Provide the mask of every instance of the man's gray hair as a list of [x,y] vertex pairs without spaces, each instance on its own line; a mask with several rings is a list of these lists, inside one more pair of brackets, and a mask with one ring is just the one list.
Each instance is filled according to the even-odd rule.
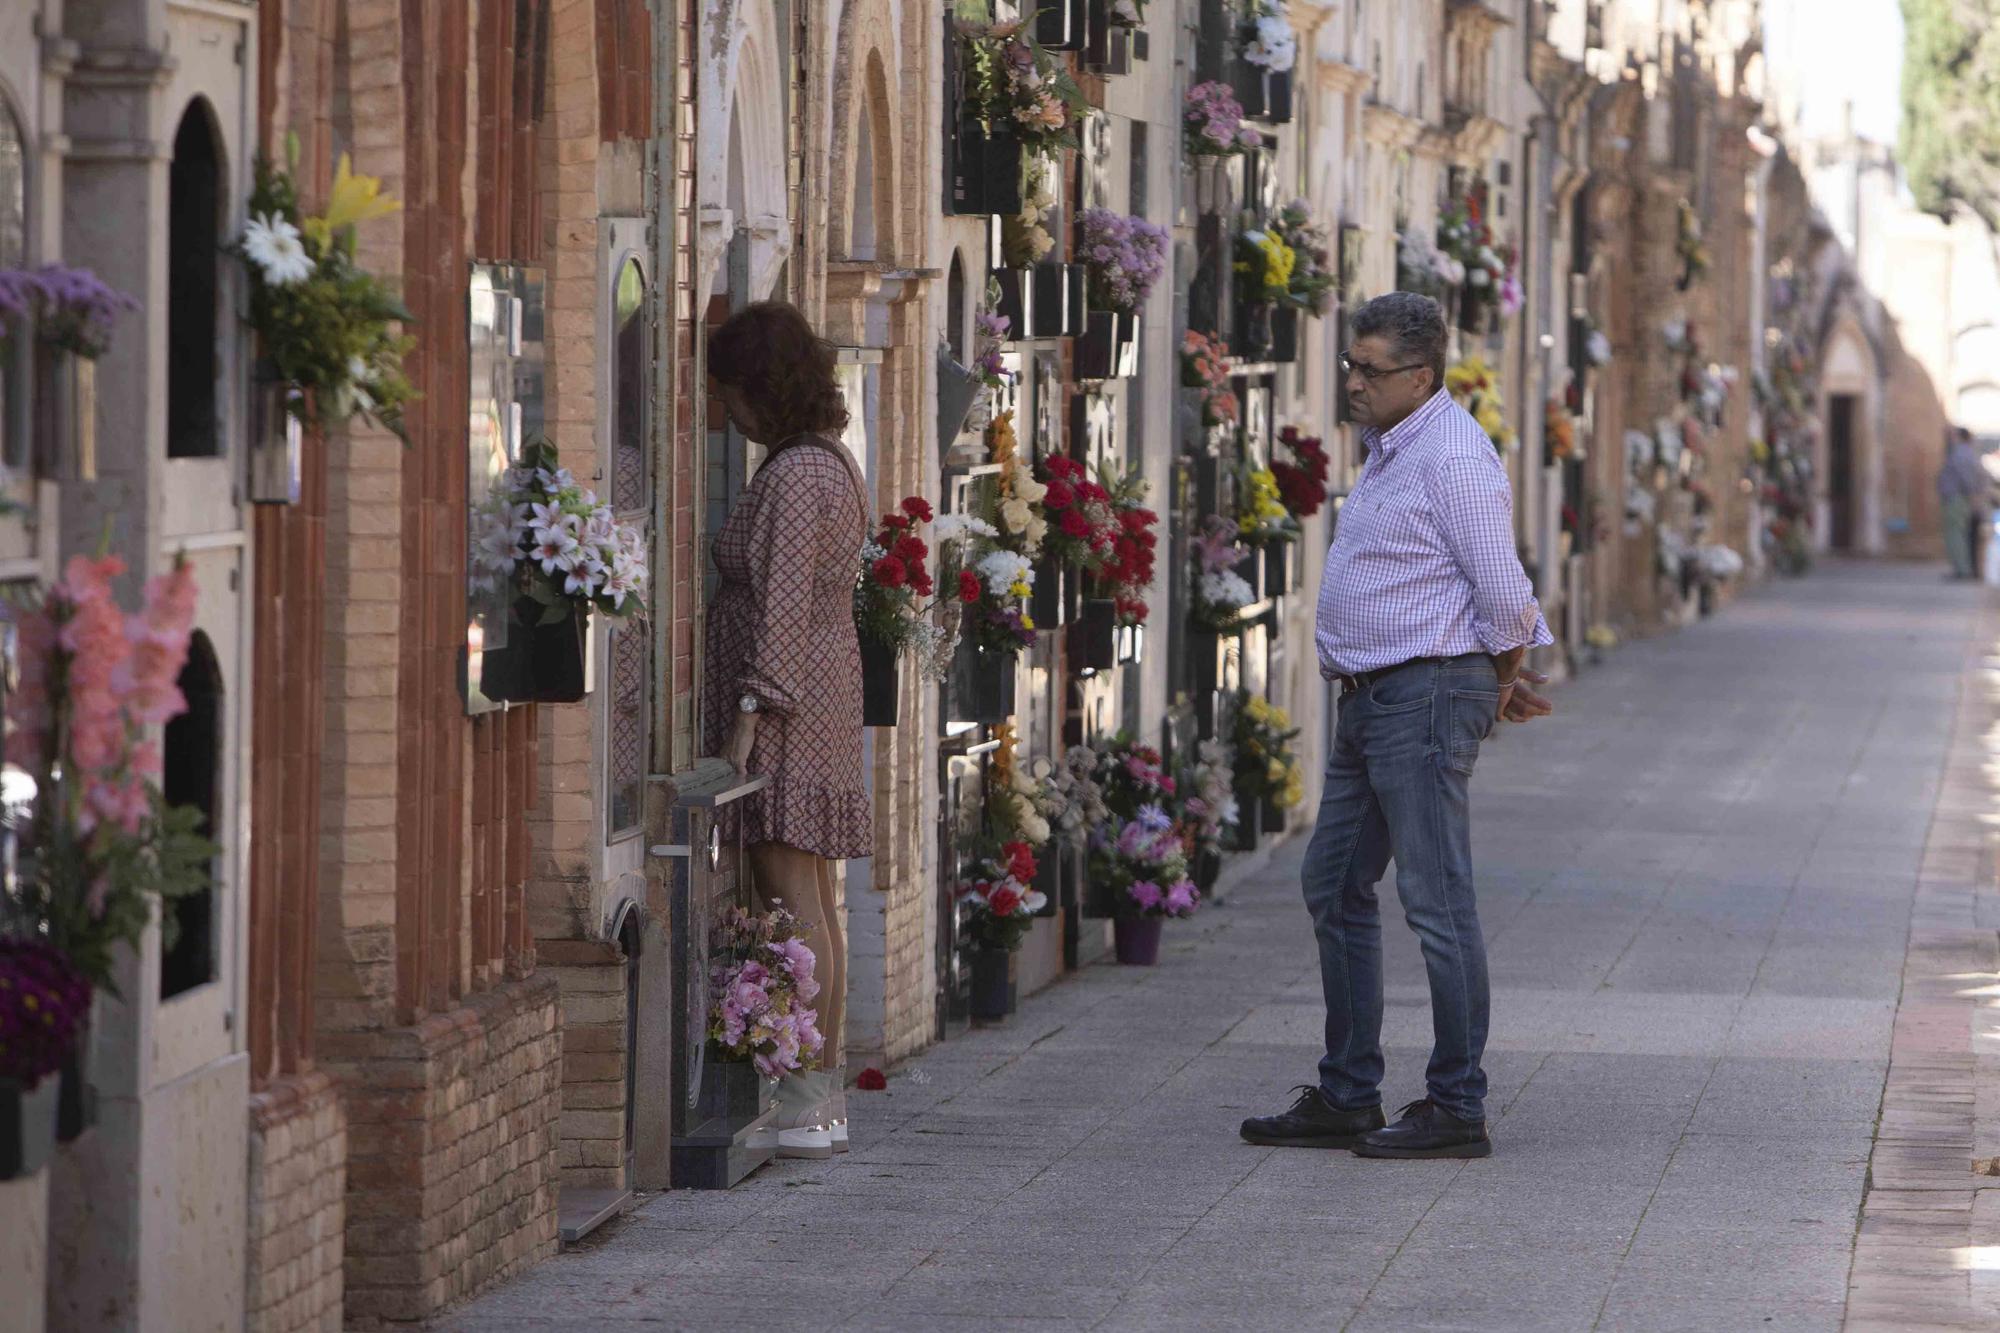
[[1392,344],[1397,364],[1415,363],[1429,367],[1433,374],[1433,390],[1443,387],[1447,353],[1447,331],[1441,306],[1432,298],[1413,292],[1397,291],[1368,300],[1356,312],[1353,328],[1356,337],[1386,336]]

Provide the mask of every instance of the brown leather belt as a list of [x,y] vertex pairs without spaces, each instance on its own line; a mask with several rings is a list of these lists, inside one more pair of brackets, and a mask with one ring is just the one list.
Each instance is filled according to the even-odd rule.
[[1400,663],[1359,673],[1337,673],[1333,678],[1341,683],[1344,694],[1352,693],[1375,681],[1415,665],[1446,662],[1454,659],[1434,656],[1409,659]]

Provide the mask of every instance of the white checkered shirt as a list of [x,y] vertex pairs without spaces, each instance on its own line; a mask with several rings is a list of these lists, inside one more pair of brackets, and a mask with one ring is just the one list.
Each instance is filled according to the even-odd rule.
[[1392,430],[1364,432],[1367,462],[1340,510],[1318,598],[1316,638],[1322,675],[1329,677],[1377,670],[1417,658],[1454,656],[1554,643],[1516,550],[1508,475],[1492,444],[1474,419],[1441,390]]

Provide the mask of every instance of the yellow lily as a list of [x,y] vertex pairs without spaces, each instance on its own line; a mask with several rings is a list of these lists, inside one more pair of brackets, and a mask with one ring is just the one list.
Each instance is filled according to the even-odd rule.
[[304,231],[322,246],[328,243],[332,236],[345,229],[395,212],[401,205],[396,199],[382,194],[380,177],[357,175],[352,172],[350,155],[343,153],[338,162],[335,182],[330,193],[326,213],[321,217],[304,219]]

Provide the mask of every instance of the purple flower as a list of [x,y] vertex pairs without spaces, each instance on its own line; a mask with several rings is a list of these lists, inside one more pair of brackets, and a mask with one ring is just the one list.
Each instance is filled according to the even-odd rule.
[[1192,914],[1199,900],[1199,894],[1192,882],[1183,880],[1170,886],[1165,893],[1165,911],[1172,916],[1186,916]]
[[139,309],[138,301],[105,285],[91,270],[52,264],[36,270],[0,270],[0,314],[13,319],[39,319],[41,340],[80,356],[94,359],[109,346],[113,323],[120,314]]
[[1139,880],[1129,885],[1127,891],[1132,900],[1144,911],[1151,911],[1160,906],[1164,896],[1160,886],[1149,881]]

